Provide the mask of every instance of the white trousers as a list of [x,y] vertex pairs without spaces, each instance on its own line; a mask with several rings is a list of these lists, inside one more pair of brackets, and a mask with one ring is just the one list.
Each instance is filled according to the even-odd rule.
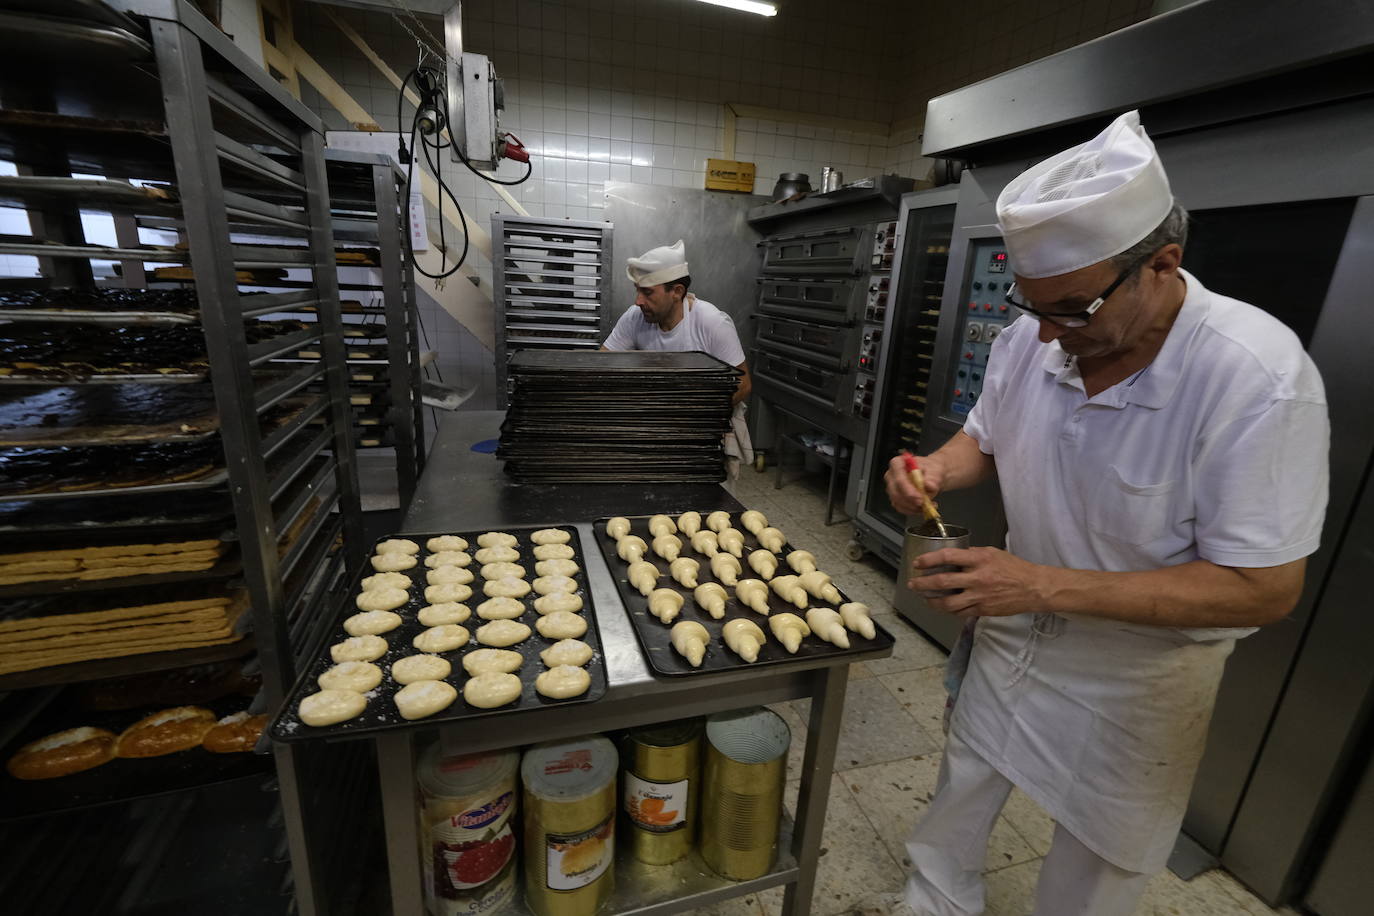
[[[985,891],[982,872],[990,835],[1013,785],[954,734],[949,734],[932,804],[906,843],[913,870],[904,890],[905,901],[921,916],[977,916],[985,911]],[[1034,904],[1033,916],[1132,916],[1151,875],[1123,870],[1098,856],[1057,824],[1050,851],[1042,863]],[[1025,900],[1023,910],[1030,911],[1031,902]]]

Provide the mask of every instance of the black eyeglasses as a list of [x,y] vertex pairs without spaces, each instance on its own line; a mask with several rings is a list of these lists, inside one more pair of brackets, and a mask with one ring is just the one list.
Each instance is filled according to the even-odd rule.
[[1006,291],[1005,302],[1027,313],[1067,328],[1077,328],[1086,326],[1091,318],[1113,293],[1138,269],[1149,259],[1148,255],[1129,266],[1090,304],[1083,310],[1075,312],[1046,312],[1035,309],[1020,295],[1015,283]]

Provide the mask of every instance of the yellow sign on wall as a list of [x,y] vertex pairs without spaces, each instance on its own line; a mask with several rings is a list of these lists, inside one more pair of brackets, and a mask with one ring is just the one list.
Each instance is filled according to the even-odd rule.
[[712,158],[707,160],[705,183],[705,189],[750,193],[754,191],[755,173],[755,164],[751,162],[742,162]]

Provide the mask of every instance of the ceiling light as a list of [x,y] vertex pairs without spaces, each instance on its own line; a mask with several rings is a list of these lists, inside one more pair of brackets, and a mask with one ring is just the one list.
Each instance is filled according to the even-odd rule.
[[728,8],[757,14],[768,17],[776,16],[778,11],[775,3],[758,0],[699,0],[703,2]]

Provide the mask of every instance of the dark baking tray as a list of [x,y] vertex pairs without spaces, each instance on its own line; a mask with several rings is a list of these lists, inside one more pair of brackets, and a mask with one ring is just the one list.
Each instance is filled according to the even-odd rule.
[[566,532],[572,537],[568,543],[580,568],[575,576],[589,630],[581,638],[595,653],[586,666],[592,680],[587,692],[579,697],[557,700],[542,697],[534,688],[534,679],[546,669],[538,654],[556,641],[542,637],[533,626],[540,615],[533,608],[534,599],[540,597],[533,591],[523,599],[526,613],[516,620],[531,627],[531,637],[511,648],[526,658],[522,667],[516,672],[525,684],[522,696],[516,702],[492,710],[469,707],[462,697],[462,687],[469,678],[462,666],[462,657],[482,646],[476,643],[474,631],[486,622],[476,615],[476,606],[487,599],[481,590],[480,566],[475,559],[469,568],[474,573],[473,596],[464,603],[473,611],[466,624],[471,641],[460,649],[440,654],[453,664],[451,674],[445,680],[460,691],[458,697],[445,711],[412,722],[400,717],[392,698],[399,687],[390,676],[390,666],[403,657],[420,651],[414,648],[411,640],[426,629],[415,617],[424,605],[426,542],[431,537],[455,533],[469,542],[468,554],[478,550],[477,537],[490,529],[396,534],[378,540],[394,537],[414,540],[421,547],[416,566],[404,572],[412,578],[411,599],[396,611],[404,620],[400,627],[382,636],[388,643],[387,653],[373,662],[383,670],[383,682],[371,692],[368,705],[359,717],[331,726],[313,727],[300,722],[297,713],[302,698],[319,690],[317,677],[333,665],[328,646],[347,638],[341,623],[357,611],[354,600],[361,588],[361,579],[374,573],[369,561],[352,587],[325,646],[301,675],[267,731],[276,740],[291,741],[368,737],[395,728],[432,727],[549,707],[574,706],[599,700],[607,690],[605,658],[596,615],[596,609],[586,575],[586,565],[577,531],[572,526],[511,527],[498,529],[517,537],[521,557],[518,561],[526,570],[526,582],[535,579],[533,547],[528,538],[535,531],[553,527]]
[[[728,596],[724,618],[716,620],[696,605],[691,592],[667,574],[668,563],[650,551],[644,556],[664,573],[658,586],[673,588],[686,598],[680,616],[673,621],[694,620],[704,625],[712,638],[700,668],[695,668],[672,648],[669,636],[671,628],[649,613],[647,599],[625,578],[629,564],[618,557],[615,540],[606,533],[607,518],[594,522],[594,533],[649,666],[659,675],[676,677],[705,674],[728,670],[779,665],[821,657],[833,658],[857,655],[894,647],[895,639],[875,620],[876,636],[871,640],[849,630],[850,648],[842,649],[811,635],[804,638],[796,654],[789,654],[768,627],[768,619],[737,602],[732,586],[724,586]],[[746,662],[726,647],[720,633],[725,622],[741,616],[756,623],[767,637],[755,663]],[[759,547],[757,538],[739,523],[740,513],[731,513],[732,525],[744,535],[745,547],[741,578],[758,578],[747,564],[748,552]],[[711,573],[709,558],[691,549],[690,539],[679,534],[684,549],[681,555],[700,561],[698,584],[719,580]],[[805,619],[805,612],[784,601],[769,589],[770,614],[792,612]],[[652,546],[648,525],[650,516],[629,517],[632,532]],[[792,572],[785,559],[790,550],[804,549],[788,541],[780,553],[777,576]],[[810,606],[839,608],[814,598]],[[845,603],[850,600],[836,583]],[[704,525],[708,512],[702,512]]]
[[562,373],[572,371],[581,373],[586,372],[605,376],[623,373],[654,373],[675,372],[740,374],[737,369],[701,351],[675,352],[645,351],[594,351],[522,349],[512,352],[507,369],[512,375]]

